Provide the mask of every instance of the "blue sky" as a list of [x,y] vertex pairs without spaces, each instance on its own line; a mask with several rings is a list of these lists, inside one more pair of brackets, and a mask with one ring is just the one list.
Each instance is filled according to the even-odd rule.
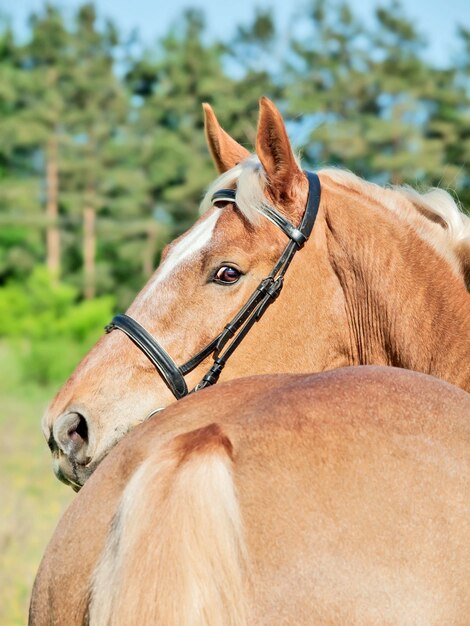
[[[94,0],[101,14],[111,16],[123,31],[127,32],[136,26],[147,42],[151,43],[164,33],[170,24],[176,21],[184,7],[193,6],[204,8],[208,21],[209,33],[217,36],[232,35],[235,24],[248,20],[253,15],[255,6],[272,9],[281,26],[287,23],[290,15],[305,4],[303,0],[167,0],[163,2],[156,0]],[[470,0],[404,0],[403,3],[407,14],[416,20],[419,28],[430,42],[430,54],[435,61],[445,60],[455,53],[456,48],[454,42],[455,27],[458,22],[470,29]],[[0,12],[9,15],[13,20],[16,27],[21,28],[31,10],[39,8],[43,4],[43,0],[0,0]],[[377,0],[350,0],[351,7],[366,20],[370,17]],[[58,4],[68,10],[72,10],[81,3],[77,0],[59,0]]]

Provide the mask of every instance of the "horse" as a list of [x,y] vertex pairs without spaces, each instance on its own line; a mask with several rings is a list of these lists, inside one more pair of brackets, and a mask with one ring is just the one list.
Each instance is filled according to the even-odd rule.
[[147,626],[158,624],[169,626],[384,626],[462,626],[470,624],[470,394],[448,383],[424,374],[392,367],[358,366],[316,374],[277,374],[232,380],[187,396],[132,430],[109,454],[78,494],[60,522],[40,566],[31,599],[30,626]]
[[445,191],[436,189],[422,195],[407,188],[384,188],[344,171],[326,168],[313,175],[303,171],[292,149],[281,114],[267,98],[261,98],[255,156],[223,130],[209,105],[205,106],[206,137],[219,177],[211,184],[201,204],[202,215],[192,228],[164,250],[160,266],[124,315],[117,316],[109,326],[110,331],[97,342],[52,401],[43,419],[43,430],[53,456],[54,471],[60,479],[78,490],[109,451],[130,429],[192,389],[253,374],[320,372],[339,367],[374,364],[400,367],[431,374],[470,391],[470,221]]

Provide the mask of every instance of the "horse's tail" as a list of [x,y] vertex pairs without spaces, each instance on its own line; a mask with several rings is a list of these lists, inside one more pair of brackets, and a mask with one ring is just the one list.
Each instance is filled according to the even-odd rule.
[[89,607],[89,626],[127,626],[132,623],[142,626],[246,626],[246,559],[241,518],[232,472],[232,444],[216,423],[206,427],[176,437],[157,451],[140,466],[126,488],[107,540],[107,544],[94,574]]

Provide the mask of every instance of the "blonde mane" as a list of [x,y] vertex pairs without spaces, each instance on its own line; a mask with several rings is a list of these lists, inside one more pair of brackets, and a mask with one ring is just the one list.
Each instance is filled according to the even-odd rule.
[[[335,168],[326,168],[319,171],[333,181],[360,192],[394,213],[402,220],[412,226],[419,236],[432,246],[450,265],[457,274],[462,277],[470,291],[470,218],[462,212],[450,194],[443,189],[433,188],[424,193],[420,193],[408,186],[383,187],[364,180],[349,171]],[[201,203],[201,214],[212,206],[211,197],[219,189],[236,187],[236,197],[237,207],[249,222],[256,224],[267,205],[265,193],[266,176],[257,156],[252,155],[217,178],[209,187]]]
[[463,213],[449,193],[443,189],[433,188],[421,194],[408,186],[396,186],[384,187],[364,180],[349,171],[332,168],[321,170],[330,180],[346,186],[359,192],[394,213],[403,221],[411,226],[417,234],[436,250],[450,265],[457,275],[463,279],[470,291],[470,217]]

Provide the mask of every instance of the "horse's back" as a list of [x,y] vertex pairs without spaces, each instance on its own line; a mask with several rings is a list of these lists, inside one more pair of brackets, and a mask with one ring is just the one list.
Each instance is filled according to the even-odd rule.
[[[338,370],[314,376],[269,376],[234,381],[183,400],[129,434],[92,477],[63,518],[45,556],[36,584],[32,604],[32,624],[81,624],[85,617],[91,578],[123,491],[135,470],[178,437],[217,424],[217,431],[230,448],[231,474],[242,517],[248,558],[247,591],[250,624],[469,624],[470,525],[470,399],[467,393],[432,377],[396,369],[369,367]],[[188,457],[197,454],[199,448],[185,450]],[[135,495],[145,501],[146,492]]]
[[[370,368],[361,371],[354,368],[303,381],[294,382],[272,402],[271,429],[261,427],[253,446],[241,445],[236,477],[249,554],[257,565],[256,624],[272,623],[281,624],[470,624],[470,397],[465,393],[435,379],[402,371]],[[264,621],[267,614],[276,622]]]

